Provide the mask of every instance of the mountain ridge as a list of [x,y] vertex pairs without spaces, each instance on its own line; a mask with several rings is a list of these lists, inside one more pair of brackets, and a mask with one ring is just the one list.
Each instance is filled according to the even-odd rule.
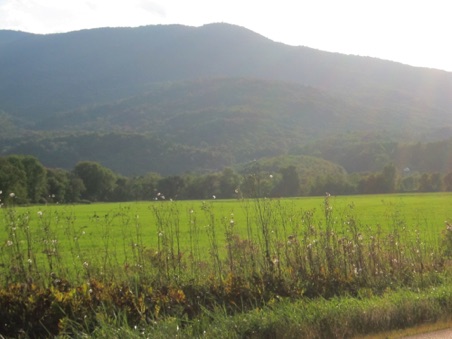
[[[230,148],[218,163],[227,164],[255,157],[282,154],[325,136],[353,133],[382,133],[401,141],[415,141],[428,136],[438,139],[452,137],[452,73],[433,69],[414,67],[391,61],[322,51],[303,46],[291,46],[276,42],[243,27],[221,23],[194,27],[175,25],[144,26],[136,28],[102,28],[44,35],[0,30],[0,119],[7,127],[0,128],[0,155],[16,150],[33,154],[47,154],[49,167],[59,162],[46,152],[62,142],[51,143],[57,136],[68,135],[67,142],[81,142],[70,135],[86,133],[116,133],[120,140],[123,133],[136,134],[138,139],[152,137],[164,141],[161,147],[174,147],[204,154]],[[119,164],[113,149],[109,160],[99,154],[94,157],[78,149],[72,160],[87,158]],[[47,149],[39,151],[31,146],[38,140],[48,140]],[[21,148],[12,146],[11,137],[24,139]],[[91,142],[105,142],[94,136]],[[145,141],[146,148],[153,143]]]
[[[346,89],[352,91],[381,84],[382,79],[390,89],[401,89],[403,83],[407,91],[424,92],[423,87],[417,88],[414,84],[431,83],[444,92],[452,89],[452,74],[442,71],[428,70],[381,60],[321,51],[302,46],[294,47],[275,42],[247,29],[227,24],[212,24],[199,27],[190,27],[177,25],[163,26],[145,26],[138,28],[111,28],[87,30],[49,35],[34,35],[18,40],[0,53],[0,79],[10,80],[7,88],[0,80],[0,100],[8,103],[8,96],[15,93],[6,89],[12,88],[28,96],[30,101],[28,106],[38,112],[49,111],[53,112],[95,102],[93,96],[94,92],[98,99],[108,101],[120,95],[134,93],[150,83],[198,78],[227,77],[248,77],[293,82],[337,91]],[[60,103],[53,97],[53,105],[48,104],[51,98],[49,91],[62,98]],[[22,106],[21,113],[28,117],[27,108]],[[450,107],[452,100],[441,97]],[[401,82],[401,77],[410,79]]]

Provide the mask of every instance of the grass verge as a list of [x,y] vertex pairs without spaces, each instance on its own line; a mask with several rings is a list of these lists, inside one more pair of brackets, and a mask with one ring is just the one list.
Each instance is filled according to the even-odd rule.
[[[389,291],[381,296],[368,298],[340,297],[328,300],[320,298],[292,301],[286,299],[276,300],[261,308],[256,308],[250,311],[229,315],[220,307],[212,311],[204,310],[200,316],[190,322],[181,323],[177,318],[170,318],[144,326],[131,326],[127,324],[124,317],[118,317],[113,320],[104,321],[90,334],[83,331],[72,332],[70,336],[82,337],[91,336],[101,338],[125,336],[132,338],[166,338],[170,337],[189,338],[197,337],[210,338],[371,338],[394,337],[416,333],[433,328],[433,324],[444,323],[452,318],[452,288],[449,284],[440,287],[427,289],[423,291],[413,291],[407,290]],[[422,328],[412,329],[417,324],[427,324]]]

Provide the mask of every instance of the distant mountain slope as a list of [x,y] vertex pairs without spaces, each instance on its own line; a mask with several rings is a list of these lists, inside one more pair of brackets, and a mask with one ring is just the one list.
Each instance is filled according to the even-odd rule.
[[17,31],[7,30],[0,30],[0,46],[7,46],[7,45],[16,41],[24,38],[34,36],[32,35],[34,34]]
[[40,35],[0,30],[0,154],[21,153],[36,155],[48,166],[72,167],[77,160],[95,160],[123,173],[142,173],[152,169],[165,174],[196,170],[212,170],[257,158],[285,154],[314,141],[351,132],[361,135],[373,133],[411,141],[429,136],[436,140],[452,137],[452,73],[430,69],[413,67],[383,60],[325,52],[305,47],[295,47],[274,42],[245,28],[227,24],[212,24],[199,27],[189,27],[180,25],[93,29],[61,34]]
[[[354,131],[372,131],[376,128],[405,139],[418,137],[420,131],[426,132],[444,124],[452,122],[452,115],[446,120],[437,121],[444,112],[417,104],[400,95],[397,105],[382,103],[382,107],[376,107],[372,101],[369,105],[354,102],[342,96],[327,91],[292,83],[240,78],[224,78],[174,82],[155,85],[149,92],[118,101],[53,115],[36,124],[34,128],[38,130],[55,131],[115,131],[145,133],[155,135],[178,143],[196,146],[208,145],[213,146],[227,145],[235,148],[237,154],[244,144],[248,147],[258,148],[264,143],[285,145],[284,149],[308,140],[321,138],[329,135]],[[376,98],[369,95],[369,102]]]
[[166,175],[179,174],[192,171],[201,172],[216,170],[220,170],[224,167],[234,165],[234,159],[227,150],[218,150],[206,148],[197,148],[173,143],[154,137],[136,134],[118,133],[101,134],[97,133],[77,133],[79,134],[53,135],[34,135],[21,138],[13,138],[6,140],[0,140],[0,154],[27,154],[35,156],[47,167],[73,169],[77,162],[86,160],[98,162],[120,174],[127,175],[137,175],[149,172],[156,172]]
[[347,95],[360,102],[367,102],[369,96],[377,108],[381,108],[381,103],[390,100],[397,101],[399,95],[436,109],[450,111],[452,106],[452,74],[441,71],[411,67],[389,61],[330,53],[303,47],[294,47],[275,42],[244,28],[226,24],[213,24],[195,28],[176,25],[133,28],[111,28],[87,30],[62,34],[32,35],[22,39],[8,39],[0,44],[5,45],[0,51],[0,109],[34,119],[57,112],[134,95],[147,90],[152,83],[167,81],[222,77],[247,77],[292,82],[336,91]]

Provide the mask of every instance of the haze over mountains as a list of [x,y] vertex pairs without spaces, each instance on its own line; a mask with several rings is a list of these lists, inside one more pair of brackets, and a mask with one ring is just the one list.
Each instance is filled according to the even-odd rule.
[[71,167],[79,160],[100,161],[120,173],[135,174],[156,171],[163,173],[178,173],[182,171],[218,169],[260,157],[291,153],[315,141],[346,135],[378,135],[398,141],[439,140],[452,137],[452,73],[432,69],[418,68],[383,60],[325,52],[305,47],[294,47],[275,42],[244,28],[227,24],[212,24],[199,27],[190,27],[177,25],[95,29],[61,34],[41,35],[10,31],[0,31],[0,154],[21,153],[36,155],[47,166]]

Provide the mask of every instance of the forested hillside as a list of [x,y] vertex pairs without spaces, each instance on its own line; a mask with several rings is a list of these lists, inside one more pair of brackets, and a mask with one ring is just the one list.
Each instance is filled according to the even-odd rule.
[[[274,42],[245,28],[226,24],[212,24],[199,27],[188,27],[179,25],[97,29],[59,34],[41,35],[0,30],[0,155],[23,154],[36,156],[45,166],[69,169],[84,160],[95,161],[123,175],[139,175],[152,171],[167,175],[220,170],[226,166],[235,166],[264,157],[283,155],[308,155],[322,158],[339,164],[351,172],[381,170],[386,164],[445,172],[449,162],[436,159],[450,159],[448,147],[439,148],[443,153],[424,151],[432,141],[446,144],[452,134],[452,74],[444,71],[412,67],[384,60],[325,52],[301,46],[295,47]],[[416,146],[427,158],[419,159],[399,150]]]

